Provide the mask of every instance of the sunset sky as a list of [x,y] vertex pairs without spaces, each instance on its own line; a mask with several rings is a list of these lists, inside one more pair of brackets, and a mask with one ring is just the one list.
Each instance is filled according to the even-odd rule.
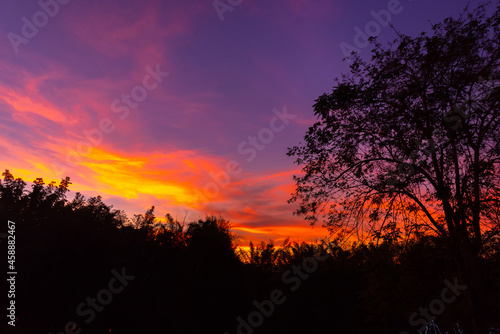
[[355,47],[365,57],[371,48],[364,46],[364,31],[369,30],[385,43],[397,37],[386,20],[404,34],[415,35],[450,15],[457,16],[468,1],[394,0],[309,1],[193,0],[58,0],[2,0],[0,14],[0,167],[29,182],[41,176],[47,183],[69,175],[72,181],[70,199],[76,190],[88,197],[102,194],[104,202],[126,211],[129,216],[143,212],[153,204],[160,219],[168,212],[180,220],[192,221],[208,214],[220,215],[231,222],[242,243],[274,240],[279,245],[286,236],[296,241],[312,241],[328,234],[322,226],[310,227],[302,218],[291,215],[296,207],[286,203],[294,189],[292,176],[301,172],[292,158],[286,156],[287,147],[298,145],[315,119],[312,106],[318,96],[331,90],[334,78],[349,70],[342,48]]

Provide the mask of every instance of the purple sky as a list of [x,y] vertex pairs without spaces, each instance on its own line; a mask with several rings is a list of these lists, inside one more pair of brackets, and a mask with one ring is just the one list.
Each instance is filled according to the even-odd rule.
[[[30,181],[39,176],[50,182],[69,175],[73,183],[71,189],[89,196],[100,194],[107,203],[124,210],[131,216],[155,205],[159,218],[169,212],[180,219],[197,219],[210,212],[230,220],[238,234],[246,238],[242,242],[275,240],[278,244],[288,235],[294,240],[310,241],[327,234],[319,225],[312,230],[300,217],[291,216],[295,207],[286,203],[293,189],[292,175],[300,170],[286,154],[287,147],[299,144],[308,128],[315,121],[312,106],[318,96],[331,90],[334,78],[349,70],[340,45],[356,46],[356,28],[373,30],[384,44],[397,36],[384,22],[391,11],[390,22],[402,33],[411,35],[430,30],[430,21],[436,23],[448,16],[457,16],[467,1],[356,1],[277,1],[223,0],[214,2],[209,1],[55,0],[3,0],[0,13],[0,161],[17,177]],[[361,56],[368,56],[370,47],[362,47],[362,35],[357,41]],[[211,174],[220,177],[219,185],[214,184]],[[379,23],[372,13],[380,13]]]

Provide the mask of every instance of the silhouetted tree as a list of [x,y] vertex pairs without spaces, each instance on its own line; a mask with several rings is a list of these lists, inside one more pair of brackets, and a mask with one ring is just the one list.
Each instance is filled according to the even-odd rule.
[[487,6],[481,5],[475,10],[463,13],[458,19],[450,18],[432,26],[433,35],[423,33],[414,38],[402,34],[389,49],[375,42],[371,61],[365,61],[354,54],[350,73],[339,79],[331,94],[324,94],[317,99],[314,108],[318,120],[308,131],[303,145],[289,149],[288,155],[297,157],[297,164],[303,164],[304,175],[295,177],[297,188],[291,201],[300,201],[298,212],[314,223],[322,218],[332,232],[358,233],[363,238],[375,232],[381,238],[387,224],[399,224],[406,234],[431,232],[440,236],[453,253],[461,282],[469,286],[465,294],[474,322],[475,333],[486,333],[483,307],[484,295],[478,259],[484,247],[500,230],[499,208],[500,182],[500,46],[500,5],[490,17],[486,13]]

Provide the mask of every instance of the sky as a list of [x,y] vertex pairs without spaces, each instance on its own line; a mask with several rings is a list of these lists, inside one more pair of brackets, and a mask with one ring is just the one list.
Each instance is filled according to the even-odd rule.
[[288,0],[168,0],[2,0],[0,15],[0,167],[29,182],[41,176],[47,183],[69,175],[71,195],[79,191],[87,197],[101,195],[105,203],[125,211],[129,217],[144,212],[153,205],[159,219],[168,213],[180,220],[193,221],[211,213],[229,220],[242,243],[274,241],[278,245],[288,236],[293,241],[311,241],[327,236],[327,231],[319,225],[312,227],[302,218],[292,215],[298,205],[286,203],[294,190],[293,175],[299,175],[302,169],[286,153],[288,148],[301,143],[307,130],[316,120],[312,107],[316,98],[331,91],[335,79],[348,71],[348,62],[342,59],[353,49],[366,58],[371,52],[364,38],[374,34],[384,45],[398,37],[390,25],[402,33],[414,36],[449,16],[457,17],[468,1],[392,0]]

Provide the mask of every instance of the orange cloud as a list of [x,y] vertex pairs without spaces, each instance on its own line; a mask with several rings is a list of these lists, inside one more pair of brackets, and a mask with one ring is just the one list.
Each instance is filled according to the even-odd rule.
[[[36,100],[28,96],[20,94],[5,86],[0,86],[0,99],[1,99],[14,110],[22,114],[27,113],[32,113],[58,123],[63,123],[67,121],[67,117],[48,102],[36,95]],[[14,114],[13,117],[18,120],[26,120],[25,116]]]
[[[169,153],[147,152],[125,152],[94,148],[81,164],[77,166],[69,173],[73,183],[70,188],[74,192],[78,191],[88,195],[102,195],[105,201],[109,198],[121,198],[120,203],[129,203],[130,207],[139,208],[140,212],[127,213],[141,213],[151,205],[155,205],[157,216],[161,217],[168,212],[184,216],[182,210],[189,215],[188,221],[203,217],[204,213],[220,215],[229,220],[234,227],[234,231],[243,238],[239,243],[245,246],[250,240],[257,242],[273,240],[277,242],[287,237],[297,241],[313,241],[320,237],[326,237],[326,231],[318,227],[313,229],[300,218],[292,215],[293,207],[285,203],[289,196],[288,190],[293,186],[289,177],[294,171],[289,171],[269,176],[254,175],[235,179],[215,197],[208,202],[200,202],[200,198],[195,196],[193,188],[202,189],[207,182],[212,182],[207,172],[221,170],[224,162],[219,157],[203,156],[198,152],[178,150]],[[28,154],[21,165],[17,160],[15,167],[7,166],[16,177],[22,177],[27,181],[31,181],[38,177],[44,177],[47,183],[54,180],[50,160]]]

